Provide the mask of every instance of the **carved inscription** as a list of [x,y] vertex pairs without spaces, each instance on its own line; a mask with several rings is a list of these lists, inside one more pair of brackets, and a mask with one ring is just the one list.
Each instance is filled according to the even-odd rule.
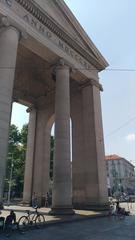
[[[91,65],[79,54],[72,48],[61,39],[54,33],[49,30],[48,27],[43,24],[39,21],[33,16],[30,14],[26,13],[26,10],[23,10],[23,8],[18,6],[14,3],[16,2],[12,0],[4,0],[4,1],[0,0],[0,2],[2,1],[3,3],[5,2],[7,6],[11,8],[11,10],[15,12],[20,17],[28,24],[34,28],[37,31],[41,34],[47,39],[48,39],[54,44],[58,47],[65,53],[77,62],[81,67],[79,68],[89,70],[91,69]],[[19,9],[19,11],[16,10]],[[21,8],[21,12],[20,10]]]
[[68,55],[74,59],[78,63],[82,66],[82,69],[86,69],[89,70],[91,69],[90,64],[86,61],[78,54],[71,48],[56,36],[49,30],[43,25],[28,14],[27,14],[23,16],[23,19],[30,25],[39,32],[45,37],[51,41],[56,45],[63,51]]

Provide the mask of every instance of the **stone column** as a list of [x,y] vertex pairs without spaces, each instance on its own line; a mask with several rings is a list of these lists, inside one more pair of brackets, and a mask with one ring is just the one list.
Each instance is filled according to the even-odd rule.
[[24,203],[29,204],[31,203],[32,195],[32,190],[33,172],[34,157],[35,149],[35,139],[36,121],[36,110],[37,109],[33,108],[27,110],[29,113],[29,123],[28,128],[27,145],[26,159],[25,166],[25,172],[24,183],[23,200]]
[[56,67],[56,85],[55,108],[55,146],[54,169],[54,173],[52,203],[52,209],[51,214],[72,214],[74,213],[72,207],[72,192],[71,173],[70,150],[70,102],[69,83],[70,79],[69,72],[69,67],[65,65],[64,66],[64,63]]
[[84,159],[81,160],[84,162],[85,170],[85,199],[84,206],[88,208],[103,208],[107,206],[108,199],[107,188],[107,179],[105,162],[104,143],[103,134],[102,117],[101,108],[100,95],[100,91],[99,87],[92,84],[92,83],[88,86],[83,88],[82,92],[83,102],[83,119],[84,141]]
[[3,28],[0,33],[0,201],[2,201],[3,197],[4,181],[5,177],[6,165],[7,152],[8,144],[8,134],[9,130],[10,118],[12,99],[13,86],[14,82],[14,78],[16,62],[17,51],[19,38],[19,32],[13,27],[6,27],[8,28]]
[[48,151],[50,148],[50,134],[47,130],[46,132],[46,127],[48,119],[48,115],[45,110],[41,108],[37,110],[37,118],[36,131],[35,150],[34,162],[33,181],[33,190],[32,188],[33,194],[34,192],[36,196],[38,201],[38,203],[40,206],[44,203],[42,201],[49,189],[49,168],[50,158],[49,160],[50,155],[49,155]]
[[72,182],[73,202],[73,206],[78,207],[76,208],[82,207],[82,203],[84,203],[85,199],[85,183],[84,181],[85,177],[85,173],[84,168],[85,170],[84,159],[84,140],[83,135],[84,131],[83,126],[83,116],[82,97],[81,92],[79,89],[78,91],[76,90],[75,94],[72,94],[71,103],[71,109],[72,129]]

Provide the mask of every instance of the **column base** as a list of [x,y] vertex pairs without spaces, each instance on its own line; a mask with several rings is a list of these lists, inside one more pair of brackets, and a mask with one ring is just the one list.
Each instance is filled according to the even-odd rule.
[[102,211],[108,211],[109,209],[109,203],[96,203],[92,204],[94,203],[82,204],[75,203],[74,204],[73,203],[74,209],[81,210],[87,210]]
[[22,205],[27,206],[31,206],[31,202],[22,200],[20,203]]
[[72,207],[68,208],[70,207],[65,208],[67,207],[60,207],[56,208],[58,207],[54,208],[56,207],[52,208],[50,212],[48,213],[51,215],[55,215],[53,216],[58,215],[74,215],[75,213],[75,212]]

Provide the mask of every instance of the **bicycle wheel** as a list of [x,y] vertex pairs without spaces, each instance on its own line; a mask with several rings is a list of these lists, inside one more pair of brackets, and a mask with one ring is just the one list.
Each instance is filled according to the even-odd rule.
[[29,220],[30,218],[29,223],[32,227],[33,226],[35,225],[36,214],[35,213],[31,213],[29,216]]
[[45,223],[45,219],[44,215],[40,214],[38,214],[35,219],[35,224],[37,228],[39,228],[43,227]]
[[20,232],[24,232],[28,230],[29,222],[28,217],[27,216],[23,216],[19,218],[21,219],[18,220],[18,229]]

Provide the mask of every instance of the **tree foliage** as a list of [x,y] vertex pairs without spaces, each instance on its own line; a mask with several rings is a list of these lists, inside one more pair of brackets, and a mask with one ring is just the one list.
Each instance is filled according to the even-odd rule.
[[17,197],[21,197],[23,190],[24,172],[25,159],[27,143],[28,124],[24,124],[21,130],[21,132],[15,125],[11,125],[10,127],[9,136],[9,144],[8,153],[7,168],[6,177],[5,192],[8,192],[9,180],[10,180],[11,168],[13,169],[12,182],[12,186],[11,197],[13,196]]
[[20,133],[21,137],[21,142],[24,148],[27,148],[27,140],[28,128],[28,124],[24,124],[22,128]]
[[[6,181],[5,188],[5,192],[8,193],[9,184],[11,171],[11,167],[13,169],[12,182],[12,186],[11,197],[22,197],[23,190],[24,176],[25,161],[27,146],[27,140],[28,128],[28,124],[24,124],[21,130],[19,132],[19,130],[15,125],[11,125],[10,127],[9,136],[9,141],[8,156],[7,165],[6,178],[5,183]],[[53,167],[54,149],[54,138],[55,137],[51,136],[50,143],[50,180],[53,181]]]

